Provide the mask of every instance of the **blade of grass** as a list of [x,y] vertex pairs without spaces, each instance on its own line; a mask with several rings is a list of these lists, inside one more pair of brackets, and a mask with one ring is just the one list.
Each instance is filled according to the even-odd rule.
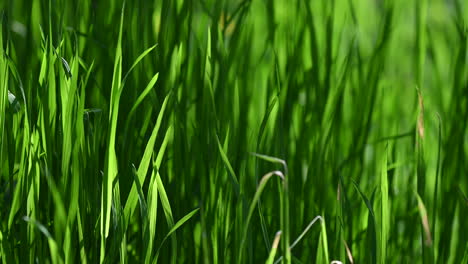
[[[381,202],[381,226],[380,247],[381,251],[380,256],[381,263],[385,263],[387,259],[387,251],[388,237],[390,230],[390,212],[388,192],[389,187],[388,186],[387,163],[387,152],[386,150],[384,156],[382,163],[380,184],[381,194],[382,195]],[[386,148],[387,150],[388,144]]]
[[118,116],[119,105],[121,92],[122,56],[122,37],[124,16],[125,2],[124,3],[121,11],[119,33],[114,61],[114,67],[112,79],[111,97],[109,117],[110,129],[108,141],[106,168],[103,180],[101,202],[101,249],[100,262],[103,263],[105,256],[105,243],[109,234],[111,213],[113,183],[118,173],[117,157],[115,147]]
[[157,205],[158,201],[157,200],[158,194],[157,183],[155,179],[155,171],[154,167],[151,175],[149,187],[148,192],[148,208],[149,222],[148,220],[149,225],[146,230],[145,234],[147,234],[147,246],[145,250],[145,263],[150,263],[151,257],[152,259],[152,254],[156,232],[157,212]]
[[274,171],[264,175],[260,181],[254,196],[250,205],[248,213],[245,221],[244,226],[242,233],[240,244],[238,256],[238,263],[242,263],[243,259],[242,257],[245,244],[246,244],[246,239],[247,237],[250,220],[254,211],[258,201],[265,187],[269,180],[273,176],[277,176],[284,180],[284,176],[282,172],[278,171]]
[[370,251],[368,257],[369,255],[369,263],[373,263],[373,264],[377,263],[377,237],[375,221],[375,216],[372,204],[375,191],[375,189],[373,193],[370,200],[365,195],[354,180],[352,180],[353,185],[360,195],[366,206],[369,212],[368,218],[367,229],[367,242],[368,248]]
[[273,242],[270,253],[266,262],[264,263],[269,264],[273,264],[274,258],[275,257],[278,246],[280,239],[281,235],[281,231],[278,231],[276,234],[274,239]]
[[162,160],[168,141],[172,140],[173,134],[173,130],[171,125],[166,133],[165,137],[162,144],[155,161],[153,164],[153,167],[156,171],[156,182],[159,196],[168,227],[172,230],[171,234],[172,254],[172,263],[176,263],[177,249],[177,240],[176,236],[175,229],[173,231],[174,224],[173,215],[170,203],[159,172],[159,168],[161,164]]
[[[144,182],[149,167],[157,136],[164,114],[170,95],[167,95],[161,107],[157,120],[147,144],[142,158],[139,165],[137,174],[140,182]],[[131,216],[135,209],[137,202],[137,193],[136,186],[133,184],[131,190],[126,202],[124,211],[125,227],[124,229],[125,231],[130,221]],[[165,145],[163,144],[159,152],[164,153],[165,149]],[[170,127],[166,133],[166,138],[169,132],[170,133],[171,129]],[[165,137],[164,142],[167,142]],[[162,160],[162,154],[161,157]]]
[[[305,235],[315,223],[316,221],[321,220],[321,222],[323,222],[323,218],[320,216],[316,216],[308,225],[299,236],[289,247],[290,250],[292,250],[302,239]],[[280,256],[275,262],[275,264],[280,262],[283,258],[283,256]],[[326,243],[326,241],[323,242]],[[323,247],[325,245],[324,243]],[[328,255],[328,254],[329,253],[325,254]],[[322,225],[321,227],[323,228]],[[327,251],[328,253],[328,250]]]
[[157,44],[154,45],[144,51],[135,61],[130,68],[126,73],[124,76],[123,80],[122,78],[122,83],[125,84],[127,78],[133,69],[138,65],[141,60],[145,57],[155,48],[156,48]]
[[60,263],[64,263],[63,262],[58,246],[56,242],[50,233],[44,225],[37,221],[26,216],[22,218],[24,219],[23,220],[30,224],[34,225],[42,234],[46,236],[48,241],[50,253],[51,255],[52,263],[56,264]]
[[228,170],[230,176],[231,182],[235,192],[236,196],[239,197],[241,193],[239,182],[238,183],[237,177],[225,153],[217,135],[216,134],[216,138],[218,146],[219,151],[224,164]]
[[157,262],[160,250],[167,239],[168,238],[178,229],[186,222],[191,219],[193,215],[198,212],[199,208],[197,208],[195,209],[186,215],[174,224],[174,225],[168,233],[164,238],[156,252],[155,261]]

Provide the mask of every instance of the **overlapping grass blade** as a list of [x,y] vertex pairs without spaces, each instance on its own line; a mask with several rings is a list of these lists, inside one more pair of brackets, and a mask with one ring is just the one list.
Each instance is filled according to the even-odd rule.
[[385,263],[387,258],[387,249],[386,249],[388,242],[388,237],[390,233],[390,210],[388,193],[389,191],[387,169],[387,153],[385,153],[382,163],[380,184],[381,194],[382,195],[381,202],[381,221],[380,226],[381,224],[380,245],[380,253],[381,263]]
[[111,213],[110,215],[111,208],[113,185],[115,179],[118,173],[118,168],[116,152],[115,148],[118,116],[121,91],[122,57],[122,30],[124,18],[124,5],[121,12],[120,26],[115,55],[114,63],[114,67],[112,79],[110,107],[109,116],[110,129],[108,143],[106,165],[102,188],[101,203],[101,263],[103,262],[105,254],[105,241],[109,234]]
[[263,176],[259,183],[256,191],[251,203],[250,204],[249,209],[244,225],[240,242],[239,252],[237,258],[238,256],[238,263],[242,263],[243,261],[243,252],[246,241],[250,220],[260,197],[269,180],[270,179],[274,176],[278,176],[284,180],[284,176],[282,172],[278,171],[273,171]]
[[[168,101],[171,96],[167,95],[161,107],[157,120],[147,144],[137,172],[138,176],[140,182],[144,182],[149,167],[151,162],[151,156],[153,153],[156,140],[161,124]],[[124,212],[125,225],[128,226],[131,217],[135,209],[137,202],[137,191],[136,186],[132,185],[131,190],[126,202]],[[160,166],[165,149],[167,143],[162,145],[158,153],[159,163],[157,166]],[[169,133],[171,133],[171,128],[169,128],[164,139],[164,142],[167,142]]]
[[377,248],[378,250],[377,242],[377,238],[376,223],[375,216],[373,208],[373,202],[375,190],[373,192],[370,201],[367,197],[361,190],[357,184],[357,183],[353,181],[353,185],[360,195],[366,206],[369,212],[367,224],[367,245],[369,252],[365,255],[369,257],[368,258],[369,263],[377,263]]

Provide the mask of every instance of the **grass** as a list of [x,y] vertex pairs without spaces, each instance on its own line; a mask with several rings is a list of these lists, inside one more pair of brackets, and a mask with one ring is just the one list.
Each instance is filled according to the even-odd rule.
[[246,0],[105,1],[17,0],[0,2],[0,261],[4,263],[338,263],[468,263],[468,237],[464,223],[468,216],[467,146],[468,94],[468,5],[462,0],[403,1],[399,0],[266,1]]

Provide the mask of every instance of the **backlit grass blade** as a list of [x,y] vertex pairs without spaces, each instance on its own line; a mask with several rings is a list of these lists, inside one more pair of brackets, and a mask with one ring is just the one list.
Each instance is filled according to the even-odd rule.
[[278,171],[273,171],[263,176],[258,185],[258,186],[251,203],[250,204],[248,212],[246,219],[244,223],[242,234],[240,242],[239,252],[237,256],[237,263],[243,263],[243,253],[249,227],[250,220],[254,211],[258,201],[265,187],[268,182],[273,176],[277,176],[284,180],[284,176],[282,172]]
[[125,5],[124,3],[121,12],[120,26],[114,61],[114,67],[112,79],[111,94],[109,117],[110,129],[108,141],[106,168],[104,176],[102,188],[101,205],[101,264],[104,260],[105,250],[105,241],[109,234],[110,224],[113,183],[118,173],[117,157],[115,148],[117,128],[118,114],[121,91],[122,57],[122,33]]
[[275,257],[278,246],[281,236],[281,231],[278,231],[275,236],[267,261],[264,263],[269,264],[273,264],[274,258]]
[[46,227],[42,224],[33,219],[28,218],[30,217],[25,216],[24,218],[23,216],[23,220],[33,225],[45,236],[46,236],[48,241],[50,253],[51,255],[52,263],[56,264],[63,263],[63,260],[60,253],[60,250],[56,242]]
[[155,174],[156,172],[154,167],[151,175],[148,192],[148,213],[149,217],[148,226],[144,236],[147,236],[147,245],[145,249],[145,263],[150,263],[152,255],[156,233],[156,229],[158,202],[158,194],[157,183],[155,179]]
[[381,253],[380,255],[381,259],[380,263],[385,263],[387,258],[387,249],[386,249],[388,242],[388,237],[390,233],[390,210],[388,193],[389,189],[388,185],[387,164],[387,152],[386,152],[383,159],[382,163],[381,173],[380,186],[382,198],[381,199],[381,222],[380,247]]
[[231,165],[227,156],[226,155],[220,142],[218,136],[216,136],[216,138],[218,146],[219,151],[224,164],[228,170],[231,181],[232,184],[237,197],[239,197],[240,193],[241,192],[239,183],[237,179],[237,177]]
[[[168,227],[171,229],[174,227],[173,215],[170,203],[165,189],[160,175],[158,169],[160,165],[165,149],[167,142],[172,135],[172,127],[170,127],[163,142],[163,145],[160,150],[156,159],[156,163],[152,166],[156,167],[156,180],[158,191],[159,196]],[[175,233],[171,237],[172,253],[173,257],[177,255],[177,239]],[[175,263],[176,258],[172,257],[172,263]]]
[[128,76],[138,63],[145,57],[155,48],[156,48],[157,44],[156,44],[151,47],[145,50],[135,61],[127,72],[124,76],[123,81],[124,84]]
[[433,216],[433,221],[431,230],[434,235],[434,241],[436,238],[436,225],[438,212],[438,193],[440,177],[441,152],[442,144],[442,122],[441,118],[439,114],[437,114],[438,122],[438,143],[437,158],[436,173],[434,181],[434,199],[432,212]]
[[316,221],[321,220],[322,223],[324,221],[322,217],[320,216],[318,216],[314,218],[303,231],[295,241],[291,244],[290,248],[291,250],[296,246],[309,230],[315,223]]
[[[140,182],[144,182],[151,160],[151,156],[153,153],[156,140],[159,130],[169,98],[169,94],[165,99],[161,107],[157,120],[150,137],[146,146],[145,151],[139,165],[138,170],[138,177]],[[137,193],[136,186],[132,186],[131,190],[126,202],[124,211],[125,225],[128,226],[131,216],[135,209],[137,202]],[[165,145],[163,144],[159,152],[164,153],[165,149]],[[168,132],[165,133],[167,138],[167,133],[172,129],[168,129]],[[124,230],[127,228],[125,226]],[[162,154],[161,157],[162,160]]]
[[[289,247],[290,250],[292,250],[302,239],[310,229],[315,223],[316,221],[321,220],[321,222],[324,222],[323,218],[320,216],[318,216],[314,218],[303,231],[298,237]],[[322,238],[322,240],[324,244],[320,246],[322,246],[325,250],[325,246],[328,247],[328,245],[326,239],[326,237],[324,241]],[[283,256],[280,256],[275,262],[275,263],[279,263],[282,260]],[[325,255],[328,256],[328,248],[327,250],[326,248],[327,252]],[[323,228],[325,227],[321,226],[322,228],[322,232],[324,231]]]
[[373,200],[375,192],[375,189],[373,193],[372,193],[370,201],[367,197],[361,190],[355,181],[351,181],[358,192],[365,204],[369,212],[367,226],[367,244],[369,252],[367,253],[369,263],[377,263],[377,240],[376,225],[375,216],[373,208]]
[[[113,202],[112,207],[113,223],[116,233],[116,238],[110,241],[110,253],[107,258],[113,260],[119,259],[119,263],[126,264],[128,260],[127,253],[126,242],[127,244],[126,235],[123,230],[124,224],[123,209],[120,196],[121,191],[120,190],[120,182],[116,182],[113,192]],[[136,170],[132,170],[134,177],[135,177]],[[146,212],[142,210],[144,214]]]
[[[2,166],[2,169],[0,169],[0,174],[6,174],[9,172],[5,171],[6,163],[6,157],[4,160],[4,155],[6,156],[5,146],[6,144],[5,126],[7,110],[7,100],[12,107],[16,99],[16,98],[8,89],[8,82],[9,78],[8,73],[7,60],[3,50],[3,37],[2,35],[4,30],[0,29],[0,130],[1,134],[0,151],[0,166]],[[2,26],[3,22],[0,26]]]
[[[256,150],[258,152],[260,148],[260,146],[270,115],[272,112],[278,101],[278,97],[276,95],[273,100],[270,103],[263,117],[259,130],[257,139]],[[262,210],[261,198],[259,201],[258,208],[260,218],[260,222],[265,243],[267,243],[266,244],[268,248],[270,241],[269,243],[268,233],[266,229],[265,219]],[[256,168],[255,175],[256,181],[258,184],[258,173],[257,169],[258,167],[258,163],[256,163]]]
[[[125,124],[125,133],[124,135],[126,139],[128,131],[128,130],[130,122],[136,110],[141,103],[153,88],[158,79],[159,73],[156,73],[148,84],[144,90],[137,99],[133,106],[132,107],[127,117]],[[166,98],[164,102],[163,101],[163,106],[165,106]],[[167,99],[170,96],[166,96]]]
[[78,209],[77,216],[77,225],[79,241],[79,244],[82,245],[79,250],[80,252],[80,259],[81,263],[86,264],[88,263],[88,257],[86,253],[86,249],[84,244],[85,242],[83,232],[83,228],[80,211]]
[[195,209],[186,215],[178,221],[177,221],[164,238],[161,244],[156,252],[155,261],[157,261],[159,254],[159,252],[165,241],[179,228],[186,222],[191,219],[193,215],[198,212],[199,208],[198,208],[196,209]]
[[55,239],[61,242],[63,241],[57,236],[63,237],[63,233],[66,228],[67,214],[61,192],[55,181],[50,173],[49,174],[47,163],[45,167],[46,173],[46,180],[49,190],[51,194],[55,209],[54,216],[57,219],[54,224],[55,231],[61,233],[56,235]]
[[322,242],[319,247],[321,247],[323,252],[323,255],[325,263],[330,263],[329,256],[328,239],[327,234],[325,221],[323,218],[321,222],[321,226],[320,241]]
[[250,154],[255,156],[263,160],[273,163],[275,163],[283,165],[285,173],[286,176],[288,171],[288,170],[286,162],[284,160],[274,157],[262,154],[254,153],[250,153]]
[[142,186],[139,180],[138,174],[133,164],[132,165],[132,169],[134,182],[137,190],[138,198],[140,209],[141,218],[142,218],[144,222],[147,221],[147,203],[143,193]]
[[468,262],[468,243],[465,247],[465,249],[462,261],[460,262],[463,264],[467,264]]

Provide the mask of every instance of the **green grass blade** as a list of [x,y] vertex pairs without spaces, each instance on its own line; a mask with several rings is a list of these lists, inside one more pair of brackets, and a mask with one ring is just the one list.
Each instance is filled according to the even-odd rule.
[[424,250],[427,253],[422,257],[424,257],[424,261],[427,263],[432,263],[434,262],[433,257],[432,246],[433,242],[432,241],[432,237],[430,229],[429,219],[427,211],[423,201],[420,196],[416,192],[416,196],[418,204],[418,209],[421,221],[422,229],[424,235],[424,239],[423,246],[428,247],[428,248]]
[[146,233],[148,234],[147,247],[145,250],[145,263],[150,263],[153,249],[156,232],[157,213],[158,205],[157,207],[158,202],[157,197],[158,199],[158,194],[157,183],[155,179],[155,174],[156,172],[153,166],[153,170],[150,181],[148,193],[148,208],[149,222],[148,220],[149,225]]
[[[148,84],[144,90],[137,99],[135,103],[132,107],[126,120],[125,127],[125,133],[124,135],[126,139],[128,131],[128,130],[130,122],[136,110],[141,103],[153,88],[158,79],[159,73],[156,73]],[[163,101],[163,106],[165,106],[165,102],[167,105],[166,98],[164,102]],[[167,99],[170,96],[166,96]]]
[[52,263],[56,264],[60,263],[64,263],[63,262],[58,246],[56,242],[48,230],[44,225],[37,221],[26,216],[22,218],[24,219],[23,220],[30,224],[34,225],[42,234],[46,236],[48,241],[50,253],[51,255]]
[[159,254],[160,250],[162,247],[165,241],[179,228],[186,222],[191,219],[193,215],[198,212],[199,208],[198,208],[196,209],[195,209],[186,215],[174,224],[174,225],[168,233],[164,238],[161,244],[156,252],[155,261],[157,261]]
[[270,179],[274,176],[277,176],[284,180],[284,176],[282,172],[278,171],[273,171],[263,176],[259,183],[256,191],[251,203],[250,204],[249,209],[244,225],[240,242],[239,252],[237,258],[238,256],[238,263],[242,263],[243,261],[243,255],[244,247],[246,243],[246,240],[248,232],[250,220],[260,197],[269,180]]
[[283,165],[285,173],[286,176],[288,171],[288,170],[286,162],[284,160],[274,157],[262,154],[254,153],[250,153],[250,154],[259,158],[266,161],[273,163],[275,163]]
[[329,257],[328,241],[326,229],[326,226],[324,218],[323,218],[321,222],[321,232],[320,237],[322,242],[323,252],[326,264],[330,262]]
[[[157,120],[150,137],[146,146],[145,151],[139,165],[138,170],[138,177],[140,182],[144,182],[151,160],[151,156],[153,152],[156,140],[161,124],[167,104],[170,96],[168,95],[165,99],[161,107]],[[132,185],[131,190],[126,202],[124,212],[125,225],[128,226],[131,216],[135,209],[137,202],[137,191],[136,186]],[[160,148],[163,149],[162,153],[164,153],[165,148]]]
[[390,212],[388,192],[389,188],[388,186],[387,163],[387,153],[385,153],[382,163],[380,184],[382,197],[381,200],[381,225],[380,246],[381,250],[380,257],[380,263],[386,263],[387,257],[387,249],[386,249],[388,242],[388,236],[390,232]]
[[264,263],[269,264],[273,264],[276,253],[281,236],[281,231],[278,231],[275,236],[267,261]]
[[134,68],[138,65],[141,60],[145,57],[155,48],[156,48],[157,44],[156,44],[151,47],[145,50],[135,61],[127,72],[124,76],[122,83],[123,82],[124,84],[128,76]]
[[101,219],[101,264],[104,260],[105,254],[105,241],[109,234],[111,213],[112,196],[113,184],[118,172],[117,157],[115,148],[118,116],[119,105],[121,92],[122,56],[122,36],[125,5],[123,5],[121,12],[119,33],[114,61],[114,70],[113,70],[111,95],[110,110],[109,118],[110,128],[107,153],[107,164],[102,186]]
[[147,203],[143,193],[142,186],[139,179],[138,174],[134,165],[132,163],[132,169],[134,182],[137,190],[139,205],[140,205],[141,217],[144,220],[142,221],[147,221]]
[[377,263],[377,242],[376,223],[375,216],[373,208],[373,199],[375,192],[375,190],[373,193],[370,200],[367,197],[361,190],[355,181],[352,181],[353,185],[360,195],[366,206],[369,212],[368,218],[367,229],[367,240],[368,250],[370,250],[367,255],[369,260],[369,263]]
[[238,198],[241,192],[239,183],[237,179],[237,177],[231,165],[227,156],[226,155],[220,142],[218,136],[216,136],[216,138],[218,146],[219,151],[224,164],[228,170],[230,176],[231,182],[235,192],[235,193]]

